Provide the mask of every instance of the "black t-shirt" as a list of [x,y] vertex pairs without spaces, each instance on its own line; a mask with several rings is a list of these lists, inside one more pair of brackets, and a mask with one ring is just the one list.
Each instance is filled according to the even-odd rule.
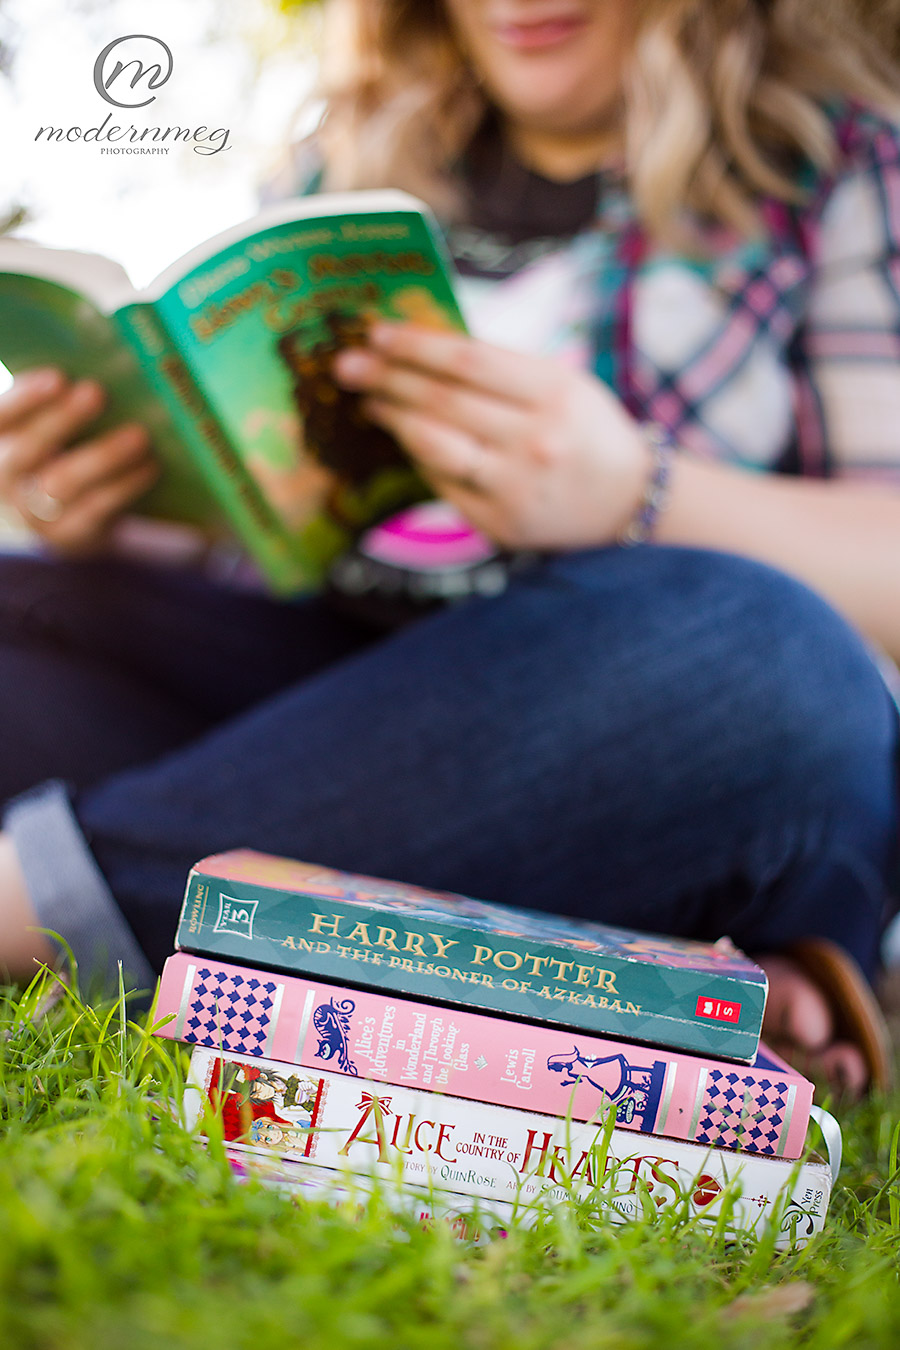
[[511,275],[538,256],[554,250],[586,228],[597,216],[604,174],[597,172],[566,182],[549,179],[520,163],[511,149],[495,116],[488,114],[460,161],[457,171],[464,190],[464,223],[448,226],[446,232],[451,253],[461,274],[499,279]]

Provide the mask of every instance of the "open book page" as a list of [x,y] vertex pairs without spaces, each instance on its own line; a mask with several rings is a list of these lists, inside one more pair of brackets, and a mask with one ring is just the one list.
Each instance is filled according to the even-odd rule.
[[43,278],[60,284],[90,300],[101,313],[110,314],[121,305],[137,299],[137,294],[123,266],[101,255],[47,247],[26,239],[12,237],[0,239],[0,271]]

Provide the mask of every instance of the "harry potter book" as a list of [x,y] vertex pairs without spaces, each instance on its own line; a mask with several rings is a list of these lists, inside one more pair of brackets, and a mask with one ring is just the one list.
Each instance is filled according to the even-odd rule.
[[105,385],[109,401],[94,433],[131,419],[146,423],[165,472],[141,506],[147,513],[215,528],[225,523],[237,535],[276,590],[286,592],[313,586],[362,530],[429,494],[392,438],[362,416],[360,397],[338,387],[329,374],[337,350],[362,340],[369,321],[379,316],[463,330],[451,279],[452,267],[427,206],[402,192],[388,191],[312,196],[273,206],[188,252],[139,293],[121,268],[105,258],[44,248],[18,239],[0,240],[0,358],[14,374],[38,365],[59,365],[70,378],[93,377]]
[[391,1084],[586,1121],[611,1108],[619,1128],[774,1156],[799,1157],[805,1145],[813,1085],[763,1046],[750,1067],[494,1016],[238,966],[181,952],[169,957],[161,978],[154,1014],[157,1034],[220,1051],[291,1062],[307,1071],[323,1069]]
[[[819,1159],[793,1163],[663,1138],[638,1136],[616,1128],[442,1096],[263,1059],[225,1055],[198,1046],[194,1048],[185,1100],[188,1128],[222,1133],[229,1148],[289,1163],[296,1161],[354,1175],[400,1180],[420,1192],[453,1193],[526,1207],[539,1198],[562,1203],[579,1196],[615,1219],[655,1213],[686,1203],[690,1213],[735,1232],[757,1231],[775,1223],[785,1245],[805,1240],[823,1226],[832,1183],[832,1169]],[[839,1129],[826,1116],[834,1173],[839,1169]]]
[[[543,1023],[749,1062],[757,1052],[767,988],[765,973],[725,940],[706,944],[636,932],[434,892],[239,849],[202,861],[191,872],[174,945],[181,949],[263,967],[481,1009]],[[584,910],[601,898],[560,894],[560,910]]]

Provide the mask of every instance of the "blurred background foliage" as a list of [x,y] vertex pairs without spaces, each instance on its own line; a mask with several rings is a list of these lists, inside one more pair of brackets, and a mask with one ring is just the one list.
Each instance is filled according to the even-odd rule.
[[[15,48],[15,27],[9,15],[6,0],[0,0],[0,79],[9,79],[11,75]],[[0,224],[0,235],[21,225],[27,215],[24,206],[17,202],[5,202],[5,191],[0,198]]]
[[[228,70],[226,97],[216,88],[217,113],[235,126],[242,143],[217,163],[204,165],[208,178],[218,184],[227,172],[235,188],[220,195],[205,216],[184,193],[185,183],[178,181],[186,212],[197,220],[197,232],[183,245],[252,209],[257,188],[278,170],[278,152],[311,128],[307,96],[321,40],[320,20],[324,0],[197,0],[188,5],[184,0],[177,19],[190,34],[182,44],[196,73],[196,87],[217,88],[216,67],[209,67],[210,53],[221,52],[221,68]],[[33,92],[35,35],[54,32],[53,9],[70,21],[74,15],[87,40],[98,41],[129,12],[128,0],[0,0],[0,96],[7,91],[11,108],[30,129],[31,107],[26,96]],[[62,161],[52,166],[26,147],[17,160],[7,154],[0,182],[0,235],[26,223],[44,230],[46,243],[70,242],[48,184]],[[138,199],[143,196],[149,211],[153,203],[151,178],[160,200],[169,195],[173,177],[160,179],[144,164],[142,176],[120,163],[110,165],[103,185],[90,178],[86,190],[93,195],[99,215],[127,200],[134,215],[139,213]],[[900,56],[900,0],[818,0],[824,10],[850,2],[863,16],[877,41]],[[130,11],[145,21],[148,8],[164,32],[163,5],[148,6],[142,1]],[[58,194],[71,196],[72,186],[61,179]],[[75,246],[86,247],[76,228]],[[131,229],[131,220],[117,233],[125,235]],[[181,249],[181,238],[172,241]]]
[[[0,92],[20,121],[27,120],[30,137],[30,106],[34,101],[36,81],[34,51],[59,41],[62,24],[77,21],[85,43],[104,43],[112,31],[146,31],[149,9],[161,35],[178,38],[181,51],[190,61],[199,94],[205,79],[220,111],[247,143],[248,122],[253,122],[248,153],[221,156],[220,172],[228,159],[229,171],[250,181],[254,156],[260,179],[265,177],[264,154],[275,159],[280,146],[308,128],[300,124],[310,84],[308,69],[319,46],[320,0],[198,0],[189,4],[184,0],[174,28],[170,9],[127,0],[0,0]],[[45,204],[8,156],[0,177],[0,234],[43,218]],[[284,82],[292,60],[298,72],[293,109],[289,92],[272,98],[272,85]],[[263,146],[258,122],[268,127],[267,146]],[[34,177],[40,187],[46,175],[37,167]],[[224,98],[218,70],[226,71]],[[222,56],[218,68],[213,60],[217,51]],[[241,159],[241,170],[231,166],[234,160]],[[122,183],[130,176],[119,172]],[[212,68],[204,64],[213,55]]]

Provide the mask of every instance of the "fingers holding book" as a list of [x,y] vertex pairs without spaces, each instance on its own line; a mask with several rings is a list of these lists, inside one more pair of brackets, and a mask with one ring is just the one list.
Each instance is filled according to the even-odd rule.
[[0,496],[19,512],[29,527],[50,546],[69,553],[88,552],[102,546],[115,522],[154,482],[158,474],[146,430],[138,424],[126,424],[84,440],[75,440],[95,420],[106,401],[102,387],[94,381],[67,382],[59,371],[48,369],[22,374],[8,393],[0,397]]
[[335,363],[335,372],[341,382],[374,395],[380,406],[383,400],[400,407],[426,409],[433,415],[478,437],[487,445],[512,446],[522,437],[526,424],[524,410],[500,392],[488,393],[472,383],[466,384],[435,371],[430,371],[393,360],[371,349],[353,348],[340,353]]
[[7,494],[15,478],[22,472],[32,472],[46,460],[60,451],[81,430],[101,412],[104,402],[103,388],[93,381],[68,382],[60,371],[50,368],[26,372],[17,378],[11,390],[0,398],[0,490]]
[[549,356],[537,357],[502,349],[462,334],[430,331],[417,325],[381,322],[371,326],[367,346],[348,349],[337,357],[332,368],[338,383],[364,394],[364,413],[395,436],[438,494],[458,508],[474,527],[507,549],[554,550],[603,546],[617,539],[640,505],[652,465],[644,433],[610,389],[596,379]]
[[52,546],[69,553],[89,552],[103,545],[116,521],[156,482],[160,468],[151,454],[146,430],[136,424],[127,424],[98,438],[80,443],[54,461],[39,475],[31,475],[20,483],[19,494],[26,517],[37,521],[36,529]]

